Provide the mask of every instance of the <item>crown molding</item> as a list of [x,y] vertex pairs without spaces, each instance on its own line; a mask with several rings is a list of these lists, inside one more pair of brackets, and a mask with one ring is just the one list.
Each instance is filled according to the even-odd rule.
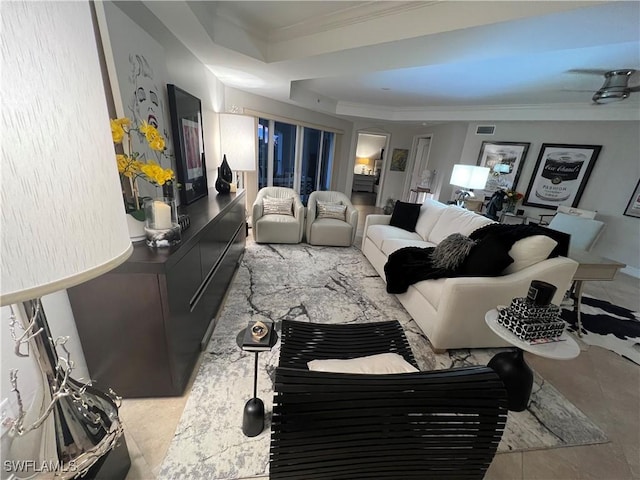
[[345,102],[338,102],[335,114],[347,116],[392,121],[510,121],[516,120],[521,121],[640,121],[640,110],[636,102],[631,102],[626,105],[563,104],[537,105],[515,105],[503,106],[499,105],[443,107],[395,108]]
[[294,24],[271,30],[268,35],[270,41],[277,42],[290,40],[304,36],[331,31],[336,29],[367,22],[392,15],[428,8],[441,2],[437,1],[419,2],[412,1],[406,2],[384,2],[373,1],[350,7],[324,15],[320,18],[308,18]]

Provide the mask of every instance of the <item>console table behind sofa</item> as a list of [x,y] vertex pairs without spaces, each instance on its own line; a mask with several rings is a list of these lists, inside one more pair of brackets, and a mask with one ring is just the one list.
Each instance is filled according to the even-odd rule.
[[134,243],[134,252],[127,262],[107,274],[68,290],[70,300],[91,378],[102,385],[110,387],[123,397],[169,396],[182,394],[201,350],[205,346],[214,326],[215,317],[243,252],[246,238],[245,191],[236,194],[216,195],[201,199],[181,210],[189,214],[191,223],[178,246],[165,249],[151,249],[143,242]]

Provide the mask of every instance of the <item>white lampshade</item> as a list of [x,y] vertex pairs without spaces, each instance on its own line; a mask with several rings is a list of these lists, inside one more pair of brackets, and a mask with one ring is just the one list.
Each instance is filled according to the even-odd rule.
[[94,32],[90,22],[89,4],[72,2],[7,2],[2,9],[2,160],[1,209],[2,231],[0,257],[1,282],[0,301],[5,305],[33,299],[55,291],[73,286],[104,273],[126,260],[133,250],[128,233]]
[[480,167],[471,165],[457,164],[454,166],[450,181],[450,185],[458,186],[467,189],[480,189],[485,188],[490,169],[486,167]]
[[232,170],[239,171],[256,171],[256,165],[257,133],[255,118],[250,116],[235,114],[221,113],[219,117],[220,131],[221,155],[226,155],[227,160]]

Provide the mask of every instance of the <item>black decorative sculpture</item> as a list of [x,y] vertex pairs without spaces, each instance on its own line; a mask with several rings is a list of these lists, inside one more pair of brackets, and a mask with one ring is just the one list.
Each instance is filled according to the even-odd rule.
[[217,169],[218,175],[217,173],[217,178],[215,183],[215,187],[217,191],[221,194],[225,194],[230,193],[230,182],[224,179],[222,173],[222,167],[218,167]]
[[230,192],[230,185],[233,178],[233,174],[231,169],[228,163],[225,155],[223,155],[223,160],[220,166],[217,170],[218,173],[217,178],[215,185],[216,190],[220,193],[225,194]]
[[220,167],[220,171],[223,179],[229,183],[231,183],[233,178],[233,174],[231,169],[227,161],[226,156],[227,155],[223,155],[223,160]]

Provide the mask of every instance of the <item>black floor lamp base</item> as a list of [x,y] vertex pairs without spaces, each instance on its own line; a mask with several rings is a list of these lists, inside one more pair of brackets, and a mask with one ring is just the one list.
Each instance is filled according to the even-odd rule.
[[254,437],[260,434],[264,428],[264,404],[262,400],[258,398],[251,398],[245,405],[243,415],[242,430],[245,435],[249,437]]
[[514,351],[497,353],[488,363],[488,367],[493,369],[501,379],[505,386],[508,394],[508,410],[517,412],[524,411],[528,404],[532,389],[533,381],[533,373],[530,367],[526,364],[521,348]]

